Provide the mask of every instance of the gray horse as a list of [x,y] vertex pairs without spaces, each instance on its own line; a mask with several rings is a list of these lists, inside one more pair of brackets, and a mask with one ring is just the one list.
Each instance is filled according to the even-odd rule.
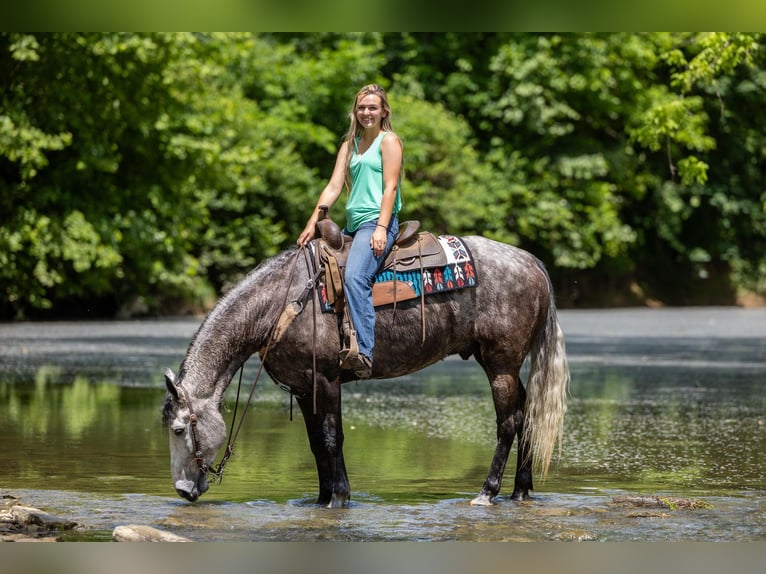
[[[476,236],[462,238],[473,254],[478,286],[429,296],[422,310],[420,299],[378,309],[372,379],[389,379],[417,371],[456,353],[465,359],[474,356],[488,376],[496,413],[497,443],[486,481],[472,504],[490,505],[500,489],[505,467],[515,436],[519,442],[513,499],[527,498],[532,487],[532,470],[545,476],[556,446],[560,447],[569,381],[563,334],[559,326],[550,278],[540,261],[524,250]],[[274,381],[291,391],[301,408],[318,473],[319,487],[318,504],[341,507],[351,498],[344,458],[341,404],[341,384],[355,379],[353,373],[340,369],[338,357],[341,346],[338,317],[322,311],[311,302],[282,330],[274,343],[270,338],[279,319],[284,316],[284,302],[297,300],[313,279],[299,249],[291,249],[265,261],[223,297],[205,319],[192,340],[177,376],[168,369],[165,374],[167,391],[162,416],[169,433],[172,474],[177,494],[193,502],[208,489],[208,472],[216,454],[226,441],[226,426],[220,410],[224,393],[236,372],[252,354],[259,352],[266,370]],[[530,356],[530,372],[525,390],[519,375],[525,357]]]

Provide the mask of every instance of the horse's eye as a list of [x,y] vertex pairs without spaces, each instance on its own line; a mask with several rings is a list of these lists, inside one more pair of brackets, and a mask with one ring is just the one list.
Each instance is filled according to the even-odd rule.
[[183,434],[185,429],[182,427],[176,427],[178,428],[174,428],[173,431],[175,435],[179,436]]

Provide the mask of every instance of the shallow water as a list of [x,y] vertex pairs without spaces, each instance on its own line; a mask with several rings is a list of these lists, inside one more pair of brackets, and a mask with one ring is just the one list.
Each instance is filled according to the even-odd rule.
[[[353,498],[349,508],[334,510],[315,507],[316,472],[298,407],[291,413],[289,396],[266,380],[260,383],[222,484],[215,485],[194,505],[176,497],[169,474],[168,438],[159,423],[164,367],[177,368],[199,320],[18,324],[0,325],[0,437],[5,465],[0,493],[21,497],[24,502],[77,521],[85,527],[64,537],[71,540],[108,540],[116,524],[148,524],[199,540],[400,540],[531,541],[554,540],[766,540],[766,461],[766,394],[766,312],[758,309],[562,311],[562,326],[567,334],[572,383],[562,454],[545,482],[537,478],[532,500],[521,503],[508,500],[513,478],[510,470],[497,504],[487,509],[469,506],[485,478],[494,445],[494,414],[486,379],[475,362],[450,359],[419,373],[393,381],[353,383],[344,387],[345,452]],[[640,494],[692,498],[713,507],[694,510],[640,507],[616,502],[616,497]],[[256,375],[257,362],[246,365],[245,381]]]

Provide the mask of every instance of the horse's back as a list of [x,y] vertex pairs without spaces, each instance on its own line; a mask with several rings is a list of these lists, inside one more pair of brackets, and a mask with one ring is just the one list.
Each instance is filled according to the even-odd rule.
[[542,262],[529,252],[518,247],[479,236],[468,236],[462,238],[473,254],[480,293],[485,292],[488,297],[495,298],[504,295],[537,299],[541,297],[546,300],[550,297],[550,281]]
[[475,342],[515,356],[525,355],[536,336],[543,328],[553,305],[553,295],[549,277],[543,265],[534,255],[520,248],[479,236],[471,236],[463,238],[473,255],[476,268],[477,284],[471,320]]

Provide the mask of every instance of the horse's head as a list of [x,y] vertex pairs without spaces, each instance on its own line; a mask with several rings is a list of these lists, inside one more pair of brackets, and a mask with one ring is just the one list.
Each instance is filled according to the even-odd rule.
[[177,379],[171,370],[167,369],[165,373],[166,386],[168,391],[163,408],[163,423],[169,430],[169,441],[171,460],[171,471],[176,491],[182,497],[193,502],[208,489],[207,474],[216,454],[226,440],[226,426],[220,411],[220,399],[215,397],[198,398],[190,395],[183,385],[183,370]]

